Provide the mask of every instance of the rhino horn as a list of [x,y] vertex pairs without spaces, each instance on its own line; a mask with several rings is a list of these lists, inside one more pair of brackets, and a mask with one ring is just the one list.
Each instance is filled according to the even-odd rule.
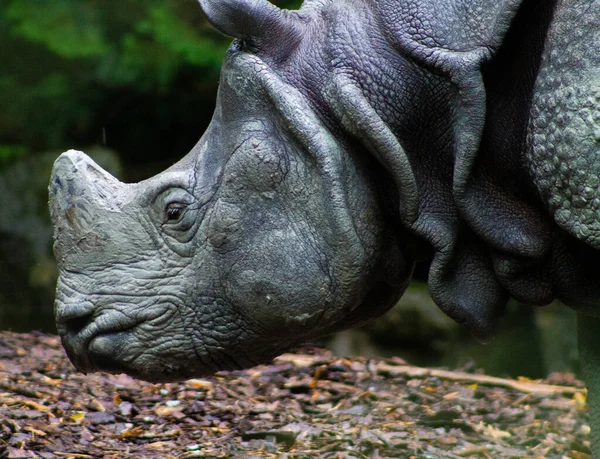
[[59,156],[54,165],[49,190],[50,213],[55,227],[55,251],[60,261],[63,257],[64,251],[76,246],[81,248],[85,246],[87,251],[91,251],[101,248],[99,242],[102,238],[97,232],[97,224],[107,212],[118,211],[119,200],[118,195],[120,191],[125,185],[103,169],[84,153],[77,151],[71,150]]
[[200,5],[209,22],[220,31],[227,35],[245,40],[260,48],[266,42],[275,39],[280,43],[282,39],[293,39],[299,37],[302,23],[300,18],[296,12],[283,10],[265,0],[199,0]]

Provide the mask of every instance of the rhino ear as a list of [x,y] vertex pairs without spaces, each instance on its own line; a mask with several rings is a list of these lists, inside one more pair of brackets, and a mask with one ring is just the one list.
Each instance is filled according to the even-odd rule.
[[299,37],[301,22],[295,12],[283,10],[265,0],[199,0],[200,5],[209,22],[220,31],[227,35],[245,40],[259,47],[271,38],[282,40]]

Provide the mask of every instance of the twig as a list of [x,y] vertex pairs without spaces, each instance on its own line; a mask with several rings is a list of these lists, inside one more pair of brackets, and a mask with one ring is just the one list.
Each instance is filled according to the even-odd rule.
[[376,364],[377,372],[381,374],[388,374],[394,376],[404,376],[416,378],[421,378],[434,377],[442,379],[490,386],[510,388],[525,393],[544,395],[549,395],[558,394],[573,395],[579,393],[583,393],[586,389],[566,386],[551,385],[532,381],[520,381],[496,377],[443,370],[423,368],[406,365],[394,366],[382,362]]
[[93,458],[94,456],[89,455],[85,454],[75,453],[71,453],[56,451],[55,451],[52,453],[60,456],[64,456],[76,458]]
[[12,384],[6,382],[0,381],[0,388],[6,390],[25,396],[39,399],[44,398],[44,394],[40,392],[23,387],[16,386]]
[[[392,365],[381,362],[375,363],[375,370],[380,374],[388,374],[392,376],[403,376],[415,378],[421,378],[434,377],[442,379],[489,386],[510,388],[527,394],[550,395],[556,394],[573,395],[585,392],[586,389],[568,386],[551,385],[532,381],[519,381],[510,379],[453,371],[425,368],[408,365]],[[318,364],[325,363],[322,356],[283,354],[274,360],[281,362],[291,363],[301,367],[309,367]]]

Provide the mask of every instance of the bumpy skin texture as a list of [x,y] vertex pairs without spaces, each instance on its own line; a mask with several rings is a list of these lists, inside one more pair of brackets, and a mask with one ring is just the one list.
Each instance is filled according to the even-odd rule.
[[562,1],[553,22],[551,32],[543,57],[543,66],[536,83],[530,130],[530,147],[527,153],[527,159],[539,191],[557,223],[568,232],[597,249],[600,248],[600,176],[600,56],[597,48],[600,41],[600,1]]
[[484,340],[491,336],[510,296],[526,303],[543,305],[558,297],[584,314],[598,316],[598,210],[598,109],[600,1],[548,0],[307,0],[299,12],[282,11],[263,0],[199,0],[209,20],[222,31],[237,38],[225,58],[214,120],[196,147],[180,163],[143,183],[126,185],[110,177],[81,152],[68,152],[57,160],[50,186],[51,211],[55,226],[55,249],[61,272],[57,290],[56,311],[58,329],[71,360],[82,370],[123,371],[148,380],[172,380],[260,363],[305,339],[357,325],[385,312],[403,292],[418,258],[431,258],[429,282],[434,299],[446,313]]

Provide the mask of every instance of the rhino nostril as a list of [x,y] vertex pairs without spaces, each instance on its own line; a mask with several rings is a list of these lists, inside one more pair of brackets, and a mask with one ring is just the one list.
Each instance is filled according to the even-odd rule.
[[65,321],[65,325],[66,329],[68,335],[76,335],[92,321],[92,313],[84,316],[68,319]]

